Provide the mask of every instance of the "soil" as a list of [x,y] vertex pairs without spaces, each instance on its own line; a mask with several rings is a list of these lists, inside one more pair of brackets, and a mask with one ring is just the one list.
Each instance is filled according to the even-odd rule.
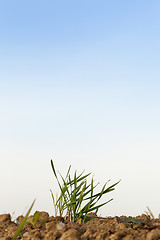
[[[41,239],[50,240],[121,240],[131,240],[135,239],[140,240],[146,239],[147,240],[155,240],[160,239],[160,219],[152,219],[148,216],[144,214],[140,216],[134,218],[122,216],[123,217],[109,217],[101,218],[103,217],[92,216],[92,219],[85,223],[84,224],[79,222],[73,223],[68,221],[61,217],[49,217],[49,214],[46,212],[39,212],[41,216],[36,224],[25,224],[23,229],[19,235],[17,239],[30,240],[37,240]],[[11,221],[11,217],[10,214],[2,214],[0,217],[0,240],[11,240],[15,233],[17,229],[18,225],[22,220],[24,216],[19,216],[16,224],[15,221]],[[33,216],[29,216],[28,221],[33,221]]]

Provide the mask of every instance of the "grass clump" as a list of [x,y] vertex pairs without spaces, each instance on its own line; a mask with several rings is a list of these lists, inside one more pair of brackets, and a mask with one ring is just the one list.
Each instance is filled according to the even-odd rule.
[[88,217],[87,214],[94,211],[97,213],[98,209],[113,200],[114,199],[111,199],[102,203],[98,204],[99,200],[103,197],[102,196],[114,190],[115,189],[114,187],[121,181],[119,181],[112,185],[108,187],[107,186],[107,185],[109,181],[106,182],[102,188],[101,191],[95,194],[94,191],[98,184],[94,185],[94,181],[93,176],[90,183],[88,185],[87,181],[87,177],[92,173],[84,174],[84,170],[81,174],[77,175],[77,171],[75,171],[73,178],[71,177],[70,172],[71,166],[69,166],[69,168],[65,177],[65,178],[59,173],[61,179],[61,183],[58,177],[52,160],[51,159],[51,164],[53,172],[58,184],[60,191],[60,196],[55,198],[53,192],[51,191],[52,198],[55,210],[55,215],[60,214],[58,215],[63,216],[64,212],[66,212],[65,217],[70,219],[69,220],[73,222],[74,222],[78,220],[83,220],[83,222],[87,221]]

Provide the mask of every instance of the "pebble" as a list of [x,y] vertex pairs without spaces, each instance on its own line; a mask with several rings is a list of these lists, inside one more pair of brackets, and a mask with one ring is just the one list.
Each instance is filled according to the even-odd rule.
[[24,233],[23,236],[24,237],[26,237],[30,235],[30,233],[28,231]]
[[57,225],[57,230],[63,230],[65,228],[65,224],[63,222],[59,222]]

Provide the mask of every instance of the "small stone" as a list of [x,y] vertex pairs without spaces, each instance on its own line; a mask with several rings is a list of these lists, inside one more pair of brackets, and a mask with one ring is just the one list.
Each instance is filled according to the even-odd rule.
[[65,224],[63,222],[59,222],[57,225],[57,230],[63,230],[65,228]]
[[24,233],[23,236],[24,237],[26,237],[30,235],[30,233],[28,231]]

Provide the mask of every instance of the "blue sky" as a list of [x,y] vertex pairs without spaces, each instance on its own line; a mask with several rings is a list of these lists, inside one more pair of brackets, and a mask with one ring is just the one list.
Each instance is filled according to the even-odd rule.
[[112,215],[135,215],[142,214],[148,205],[157,217],[159,212],[159,199],[157,188],[160,179],[158,170],[160,166],[159,160],[160,130],[160,81],[159,60],[160,52],[160,31],[159,1],[117,1],[18,1],[1,1],[0,6],[0,109],[0,124],[1,128],[0,141],[1,172],[0,180],[3,184],[1,190],[2,196],[0,209],[1,213],[15,211],[17,215],[25,212],[25,207],[29,206],[33,199],[37,198],[35,209],[48,211],[53,214],[52,203],[49,189],[57,191],[56,183],[51,170],[50,163],[51,158],[55,160],[55,165],[63,174],[71,163],[73,169],[91,171],[102,184],[110,178],[113,183],[121,178],[121,183],[116,187],[116,191],[109,195],[108,198],[114,197],[114,201],[105,206],[100,212],[103,216]]

